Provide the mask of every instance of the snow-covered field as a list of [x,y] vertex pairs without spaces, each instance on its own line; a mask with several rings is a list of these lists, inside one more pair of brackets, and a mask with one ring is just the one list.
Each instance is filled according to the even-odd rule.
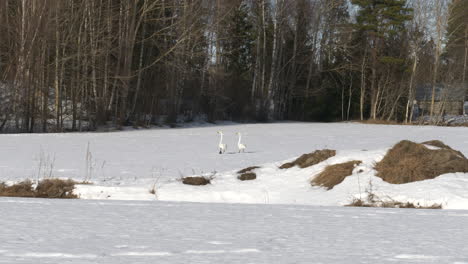
[[[349,203],[353,198],[362,196],[371,181],[375,193],[382,197],[390,197],[401,202],[408,201],[423,204],[441,203],[445,209],[468,209],[468,174],[447,174],[432,180],[401,185],[389,184],[374,176],[373,164],[380,160],[389,148],[400,140],[407,139],[419,142],[427,140],[439,139],[468,156],[468,127],[400,126],[368,125],[351,123],[276,123],[272,124],[229,125],[166,129],[138,130],[108,133],[32,134],[0,135],[0,181],[15,182],[23,179],[49,176],[52,170],[52,176],[82,180],[88,175],[94,185],[78,185],[76,192],[84,199],[155,200],[205,202],[341,205]],[[354,174],[329,192],[322,188],[310,186],[309,181],[327,165],[358,159],[363,161]],[[325,148],[337,149],[337,155],[322,163],[306,169],[293,168],[286,170],[277,169],[279,165],[302,154]],[[214,178],[211,184],[203,187],[183,185],[180,181],[181,176],[210,175]],[[253,165],[260,165],[256,180],[244,182],[237,180],[235,171]],[[224,132],[228,151],[221,156],[217,151],[219,129]],[[243,132],[243,140],[247,147],[246,153],[237,153],[237,139],[235,132]],[[86,164],[86,154],[89,143],[90,156]],[[148,192],[155,187],[156,195]]]
[[101,264],[158,263],[277,263],[282,264],[297,263],[468,263],[468,230],[466,226],[468,215],[467,211],[356,208],[283,205],[209,204],[133,201],[109,201],[20,199],[0,198],[0,207],[2,214],[0,218],[0,263],[29,263],[33,264],[58,263]]
[[[0,263],[76,263],[80,264],[101,263],[374,263],[468,263],[468,210],[421,210],[338,207],[363,194],[371,181],[375,193],[381,197],[424,204],[441,203],[445,209],[468,209],[468,173],[445,174],[432,180],[392,186],[376,177],[372,166],[399,140],[407,139],[419,142],[437,138],[468,156],[468,127],[387,126],[346,123],[325,124],[309,123],[264,124],[209,126],[174,129],[139,130],[108,133],[0,135],[0,181],[14,182],[51,176],[93,181],[93,185],[78,185],[75,191],[83,200],[61,200],[0,198]],[[363,161],[346,180],[329,191],[310,185],[310,180],[327,165],[357,159]],[[304,169],[295,168],[280,170],[277,166],[302,154],[325,148],[336,149],[337,155],[317,165]],[[181,177],[201,174],[212,175],[212,184],[202,187],[182,185]],[[242,182],[236,179],[236,170],[258,164],[256,180]],[[224,155],[217,154],[218,129],[224,132],[228,150]],[[247,153],[236,153],[236,135],[238,131],[243,133]],[[156,194],[149,192],[154,186]]]

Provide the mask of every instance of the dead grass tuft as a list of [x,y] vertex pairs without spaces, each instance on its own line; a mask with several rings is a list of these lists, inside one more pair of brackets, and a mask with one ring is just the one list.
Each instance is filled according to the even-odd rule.
[[280,166],[280,169],[285,169],[290,168],[295,166],[299,166],[301,168],[306,168],[317,164],[326,160],[331,157],[335,156],[337,151],[328,149],[324,149],[322,150],[318,150],[314,152],[306,154],[301,155],[301,156],[292,162],[289,162],[284,164]]
[[59,198],[63,199],[78,198],[73,192],[74,187],[75,183],[72,179],[65,180],[59,179],[45,179],[40,181],[36,189],[36,197],[43,198]]
[[394,184],[401,184],[435,178],[440,175],[447,173],[462,172],[468,172],[468,160],[458,151],[452,149],[439,141],[430,141],[428,142],[442,148],[434,150],[423,145],[429,143],[420,144],[405,140],[398,143],[391,149],[387,153],[382,160],[376,164],[375,168],[377,172],[377,176],[382,178],[385,181]]
[[315,186],[321,186],[326,188],[329,190],[335,186],[341,183],[346,177],[351,175],[354,168],[358,165],[362,163],[362,161],[355,160],[351,161],[345,163],[335,164],[327,166],[326,168],[311,181],[311,184]]
[[371,203],[365,201],[361,199],[355,199],[349,204],[345,206],[352,207],[370,207],[391,208],[401,208],[422,209],[442,209],[442,205],[440,204],[424,205],[416,204],[409,202],[387,201],[383,201]]
[[242,181],[252,180],[256,179],[256,174],[252,172],[247,172],[245,173],[244,173],[238,176],[238,179]]
[[0,183],[0,196],[13,197],[35,197],[35,193],[30,180],[26,180],[21,182],[20,182],[13,185],[9,186],[4,183]]
[[455,151],[459,155],[462,157],[467,158],[459,151],[453,150],[451,147],[443,143],[442,141],[438,140],[429,140],[431,141],[422,142],[421,144],[429,145],[432,146],[437,147],[442,149],[446,149]]
[[366,120],[357,120],[353,122],[356,122],[364,124],[369,124],[386,125],[407,125],[407,124],[399,122],[393,120],[389,120],[373,119],[370,119]]
[[250,166],[252,167],[248,167],[244,169],[240,170],[236,173],[241,174],[248,172],[252,172],[250,171],[260,168],[259,166]]
[[65,199],[74,198],[78,198],[73,192],[74,187],[75,183],[73,180],[51,179],[46,179],[39,182],[36,188],[34,190],[32,182],[28,180],[9,186],[4,183],[0,183],[0,196],[14,197],[39,198],[60,198]]
[[182,178],[182,180],[183,184],[190,185],[200,186],[210,184],[210,182],[211,182],[209,178],[199,176],[196,176],[192,177],[186,177]]

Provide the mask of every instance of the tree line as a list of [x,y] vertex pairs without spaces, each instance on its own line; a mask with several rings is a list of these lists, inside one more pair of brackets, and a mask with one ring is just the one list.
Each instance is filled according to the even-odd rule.
[[0,8],[0,131],[40,132],[91,129],[110,124],[120,127],[129,125],[144,126],[162,122],[170,124],[202,117],[208,120],[262,121],[279,120],[304,120],[327,121],[358,119],[381,119],[410,122],[416,85],[446,83],[466,83],[468,46],[468,2],[463,0],[176,0],[34,0],[1,0]]

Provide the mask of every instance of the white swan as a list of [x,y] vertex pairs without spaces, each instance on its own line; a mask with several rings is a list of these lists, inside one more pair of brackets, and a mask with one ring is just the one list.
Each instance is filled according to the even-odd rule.
[[241,139],[242,135],[240,132],[235,133],[239,136],[238,141],[238,145],[237,143],[239,152],[239,154],[242,150],[242,152],[246,152],[245,151],[246,146],[245,145],[241,143]]
[[216,132],[220,135],[220,140],[218,145],[219,149],[219,154],[225,153],[226,149],[227,149],[227,145],[222,143],[223,138],[223,134],[224,135],[222,131],[221,131]]

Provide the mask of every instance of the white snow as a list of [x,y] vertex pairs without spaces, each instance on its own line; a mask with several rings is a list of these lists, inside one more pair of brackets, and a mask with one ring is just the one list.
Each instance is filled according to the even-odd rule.
[[[275,123],[269,124],[228,125],[166,129],[139,130],[107,133],[34,134],[0,135],[0,181],[11,182],[48,175],[51,167],[53,176],[93,181],[93,185],[78,185],[75,191],[84,199],[149,200],[230,203],[341,205],[349,203],[354,197],[363,197],[371,181],[374,192],[381,197],[404,202],[408,201],[425,205],[440,203],[447,209],[468,209],[468,174],[458,173],[443,175],[432,180],[400,185],[389,184],[376,177],[373,167],[385,154],[388,149],[400,140],[407,139],[419,142],[437,139],[468,155],[467,127],[402,126],[368,125],[350,123]],[[351,160],[363,160],[362,164],[355,169],[352,175],[330,191],[310,185],[310,180],[328,165]],[[300,155],[324,148],[337,149],[337,155],[317,165],[305,169],[293,168],[285,170],[278,169],[279,165]],[[193,175],[205,175],[213,177],[212,184],[203,187],[183,185],[179,178]],[[259,164],[260,169],[255,170],[257,180],[241,182],[237,180],[236,170]],[[226,154],[218,154],[218,130],[224,131],[228,150]],[[246,153],[237,153],[237,132],[241,132],[247,146]],[[91,150],[91,162],[86,165],[85,159],[88,142]],[[153,188],[157,194],[149,193]],[[40,163],[42,172],[38,173]]]
[[0,263],[36,264],[63,263],[89,264],[94,263],[106,264],[155,263],[256,263],[261,264],[280,263],[468,263],[468,230],[466,226],[468,215],[467,211],[358,208],[281,205],[212,204],[132,201],[57,200],[0,198],[0,208],[2,215],[0,219]]

